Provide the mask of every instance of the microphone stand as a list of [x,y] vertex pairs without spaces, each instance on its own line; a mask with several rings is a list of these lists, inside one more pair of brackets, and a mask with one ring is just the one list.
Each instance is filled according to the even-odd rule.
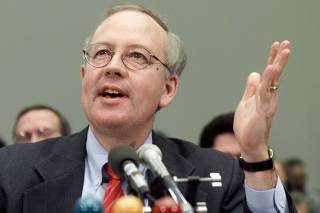
[[173,178],[174,181],[179,184],[180,183],[186,183],[188,184],[186,197],[194,208],[196,212],[197,213],[207,213],[207,207],[206,202],[197,202],[196,204],[196,193],[195,193],[198,189],[199,184],[202,182],[206,182],[211,183],[212,188],[213,187],[220,187],[222,186],[221,177],[220,173],[210,173],[210,177],[188,176],[190,177],[184,178],[179,178],[175,176]]

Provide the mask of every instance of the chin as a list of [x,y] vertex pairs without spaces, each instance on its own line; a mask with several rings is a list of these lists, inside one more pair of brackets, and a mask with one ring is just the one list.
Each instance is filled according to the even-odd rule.
[[100,127],[112,129],[123,128],[129,124],[129,119],[127,117],[123,117],[119,118],[120,117],[114,118],[110,117],[104,118],[97,118],[95,123]]

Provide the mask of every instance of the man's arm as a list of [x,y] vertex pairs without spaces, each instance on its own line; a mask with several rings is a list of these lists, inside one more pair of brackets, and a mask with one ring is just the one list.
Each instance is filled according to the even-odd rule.
[[[267,64],[262,75],[255,73],[251,73],[248,78],[243,96],[235,112],[234,127],[234,131],[240,146],[241,154],[243,160],[248,163],[254,163],[266,161],[270,158],[268,150],[269,138],[273,118],[277,108],[277,101],[280,75],[281,75],[287,62],[290,52],[289,41],[283,41],[282,43],[274,42],[271,47]],[[269,169],[267,170],[254,172],[244,171],[245,175],[245,180],[247,187],[257,192],[271,190],[271,199],[275,198],[275,193],[277,193],[286,196],[285,192],[277,191],[273,190],[276,186],[277,182],[277,175],[274,169]],[[246,190],[247,197],[249,197],[247,193],[248,190]]]
[[261,212],[261,209],[263,209],[263,212],[278,213],[278,212],[285,213],[289,212],[289,208],[288,204],[285,190],[279,178],[278,178],[277,182],[276,187],[268,190],[261,191],[257,191],[251,188],[245,184],[245,188],[246,200],[247,205],[252,212]]
[[[285,67],[290,52],[289,41],[283,41],[281,44],[275,41],[271,47],[267,65],[262,75],[255,73],[251,73],[248,78],[243,96],[235,112],[234,127],[235,134],[238,140],[243,160],[250,163],[259,162],[269,159],[268,147],[269,139],[269,135],[272,123],[272,120],[276,111],[278,94],[276,89],[272,89],[273,86],[279,85],[279,78]],[[245,179],[248,186],[256,190],[266,190],[276,187],[277,177],[274,170],[270,169],[265,171],[255,172],[245,172]]]

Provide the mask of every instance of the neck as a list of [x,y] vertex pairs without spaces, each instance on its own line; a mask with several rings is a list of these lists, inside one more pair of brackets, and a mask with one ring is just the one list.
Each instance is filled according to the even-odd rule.
[[122,146],[130,146],[136,149],[142,145],[146,140],[152,130],[152,125],[148,128],[135,128],[135,130],[125,130],[121,129],[121,130],[117,129],[107,130],[106,129],[100,130],[90,125],[90,128],[95,136],[99,142],[104,148],[106,150],[109,152],[112,148]]

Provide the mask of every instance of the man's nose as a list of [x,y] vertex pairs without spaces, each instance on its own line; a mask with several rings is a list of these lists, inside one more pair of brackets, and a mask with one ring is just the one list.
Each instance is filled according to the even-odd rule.
[[124,77],[126,76],[128,72],[128,68],[125,65],[122,59],[122,57],[120,53],[116,53],[111,59],[109,63],[105,66],[105,75],[108,76],[113,76]]

